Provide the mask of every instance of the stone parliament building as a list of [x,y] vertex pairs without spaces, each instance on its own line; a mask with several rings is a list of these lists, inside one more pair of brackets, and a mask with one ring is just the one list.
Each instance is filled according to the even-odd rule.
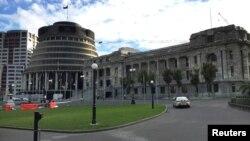
[[[97,97],[118,99],[129,98],[133,92],[138,100],[144,97],[147,99],[151,98],[151,89],[148,84],[144,95],[143,85],[137,81],[138,71],[143,70],[155,74],[154,92],[156,98],[164,98],[168,96],[168,87],[162,76],[162,72],[167,68],[173,70],[177,69],[181,70],[182,78],[182,85],[179,92],[177,86],[174,80],[170,83],[169,91],[171,96],[183,95],[186,96],[194,96],[196,92],[194,87],[190,82],[190,74],[193,69],[197,69],[201,70],[203,63],[210,62],[214,64],[217,68],[216,77],[214,80],[214,92],[216,97],[227,97],[241,94],[239,87],[244,81],[249,80],[250,70],[250,35],[244,28],[233,25],[222,27],[214,28],[195,33],[190,36],[190,41],[191,42],[142,52],[129,47],[123,47],[118,50],[108,55],[98,56],[94,44],[94,33],[90,30],[84,29],[78,25],[70,22],[58,22],[52,26],[59,26],[63,24],[75,26],[85,32],[82,35],[73,33],[67,37],[50,33],[46,31],[52,30],[53,27],[49,27],[39,29],[39,34],[47,33],[39,37],[39,43],[31,59],[31,63],[27,68],[23,76],[24,81],[23,90],[34,93],[45,93],[48,95],[55,93],[62,93],[67,97],[82,97],[89,100],[92,96],[92,73],[91,64],[96,63],[98,64],[96,87],[97,91]],[[200,70],[199,75],[200,82],[198,86],[199,90],[199,96],[207,96],[209,91]],[[124,91],[121,79],[131,76],[132,74],[134,79],[133,89],[129,91]],[[63,38],[68,39],[67,43],[61,43]],[[134,72],[129,71],[134,68]]]

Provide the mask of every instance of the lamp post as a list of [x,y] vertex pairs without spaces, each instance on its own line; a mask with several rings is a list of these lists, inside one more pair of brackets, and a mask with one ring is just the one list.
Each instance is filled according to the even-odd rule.
[[[134,91],[134,76],[130,78],[133,78],[132,87],[133,88],[132,95],[131,104],[135,104]],[[131,77],[133,72],[134,73],[136,70],[135,68],[130,68],[129,72],[130,70],[131,73]]]
[[[30,81],[29,83],[30,91],[32,91],[32,82]],[[29,93],[29,101],[31,104],[31,93]]]
[[83,101],[84,91],[84,75],[83,74],[79,76],[81,77],[79,78],[82,78],[82,92],[81,101]]
[[52,79],[47,80],[49,81],[49,90],[50,88],[50,83],[54,82],[53,81]]
[[96,125],[96,78],[98,66],[96,63],[93,63],[91,66],[91,67],[93,71],[93,98],[92,113],[92,125]]
[[[50,87],[50,86],[53,82],[53,79],[49,79],[48,81],[49,83],[48,90],[52,89]],[[46,94],[48,97],[47,91]],[[53,98],[53,95],[52,96]]]
[[150,82],[151,88],[152,102],[152,109],[154,109],[154,98],[153,93],[154,81],[152,79]]

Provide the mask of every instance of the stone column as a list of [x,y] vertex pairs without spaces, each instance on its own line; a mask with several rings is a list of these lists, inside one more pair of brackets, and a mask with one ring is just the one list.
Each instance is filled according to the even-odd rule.
[[156,70],[155,83],[155,91],[157,103],[158,105],[158,99],[159,93],[158,89],[159,79],[160,78],[159,73],[159,60],[156,60]]
[[47,83],[49,83],[48,80],[48,73],[46,72],[43,74],[45,75],[44,78],[45,76],[44,81],[45,89],[47,92],[49,84]]
[[38,90],[38,81],[39,79],[37,71],[35,74],[35,90]]
[[58,72],[55,72],[55,91],[59,90],[58,89]]
[[77,92],[78,88],[78,72],[76,72],[75,75],[75,84],[74,82],[75,86],[75,89]]
[[66,76],[65,85],[65,90],[68,90],[68,72],[66,72]]
[[31,79],[31,73],[29,73],[28,76],[28,91],[32,90],[31,89],[31,84],[32,86],[31,82],[32,84]]
[[27,90],[27,74],[23,74],[23,77],[22,82],[23,80],[22,84],[22,88],[23,90]]
[[248,51],[245,47],[241,50],[242,63],[242,67],[243,71],[242,69],[243,76],[242,74],[244,80],[249,78],[249,69],[248,65],[249,67],[248,60]]
[[[104,77],[103,82],[103,87],[104,85],[103,89],[104,88],[103,92],[103,96],[105,100],[106,98],[106,76],[107,78],[106,73],[106,68],[102,68],[104,69],[103,79]],[[97,78],[97,80],[98,80],[98,79]]]

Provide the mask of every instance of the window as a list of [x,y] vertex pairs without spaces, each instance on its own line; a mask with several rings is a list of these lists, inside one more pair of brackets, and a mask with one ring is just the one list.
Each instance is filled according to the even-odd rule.
[[110,76],[110,68],[106,68],[106,76]]
[[212,92],[212,90],[211,85],[207,85],[207,92]]
[[66,40],[67,38],[64,36],[62,36],[62,40]]
[[22,37],[27,37],[27,32],[22,32]]
[[109,87],[111,84],[111,80],[106,80],[106,87]]
[[233,51],[231,49],[229,52],[229,56],[230,60],[233,60]]
[[182,93],[187,93],[187,88],[184,84],[182,87]]
[[219,87],[218,84],[214,84],[214,92],[218,92],[219,91]]
[[105,70],[101,69],[99,71],[99,77],[103,77],[103,73],[104,71]]
[[231,87],[232,87],[232,92],[236,92],[236,87],[234,83],[233,83]]
[[56,36],[56,40],[61,40],[61,37],[60,36]]
[[68,37],[68,40],[73,40],[73,37]]
[[55,37],[51,37],[51,40],[55,40]]
[[197,65],[197,56],[194,56],[194,64]]
[[134,94],[138,94],[138,89],[136,88],[134,88]]
[[188,70],[186,72],[186,79],[189,80],[189,76],[190,74]]
[[160,87],[160,92],[161,94],[165,94],[165,87]]
[[176,91],[176,90],[175,86],[170,86],[170,91],[171,93],[175,93]]
[[208,37],[207,35],[207,43],[215,42],[214,41],[214,36],[213,35],[209,35]]
[[234,66],[230,66],[231,76],[232,78],[234,75]]
[[103,86],[103,82],[104,81],[100,80],[99,85],[101,88]]

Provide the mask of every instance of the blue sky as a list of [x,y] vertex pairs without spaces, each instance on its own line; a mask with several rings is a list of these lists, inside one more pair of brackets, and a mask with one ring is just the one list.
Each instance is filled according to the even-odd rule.
[[[38,28],[48,25],[52,25],[54,22],[67,20],[67,10],[63,9],[63,6],[69,5],[68,12],[69,20],[80,24],[82,27],[90,29],[94,31],[97,42],[102,41],[102,44],[96,44],[99,55],[111,53],[121,47],[132,47],[142,51],[174,45],[190,41],[189,40],[190,34],[214,27],[229,25],[222,19],[224,18],[231,24],[244,27],[246,30],[250,31],[250,20],[246,17],[249,17],[250,10],[248,7],[250,3],[249,0],[165,0],[0,0],[0,31],[5,31],[13,29],[27,29],[31,32],[37,34]],[[221,13],[222,17],[217,14]]]

